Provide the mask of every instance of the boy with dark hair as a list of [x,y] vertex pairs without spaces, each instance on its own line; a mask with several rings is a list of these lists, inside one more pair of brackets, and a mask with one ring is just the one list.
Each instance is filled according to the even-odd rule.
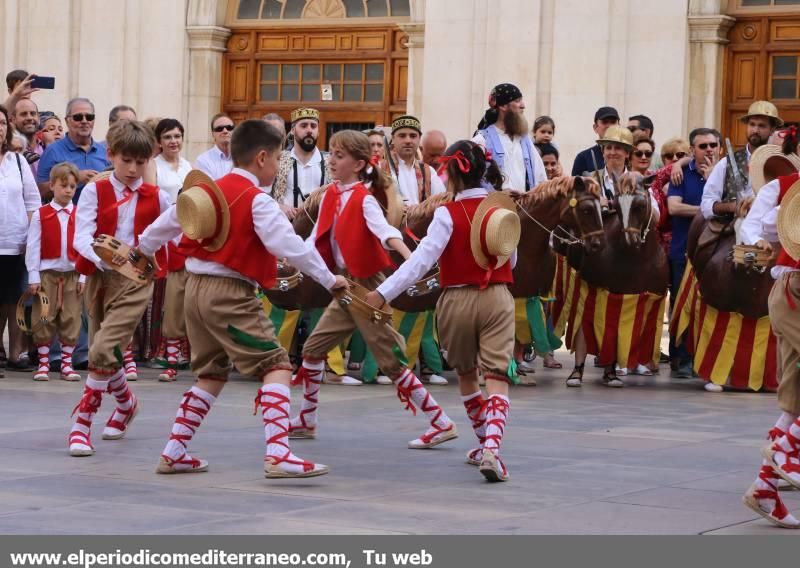
[[149,257],[158,247],[184,233],[179,249],[187,256],[186,269],[189,274],[184,305],[188,337],[192,347],[192,372],[198,376],[197,383],[183,395],[171,433],[156,470],[160,474],[207,472],[208,463],[187,453],[188,444],[225,386],[232,362],[242,374],[260,377],[263,382],[256,398],[256,408],[261,407],[266,446],[264,469],[266,478],[312,477],[328,473],[328,467],[300,459],[291,452],[288,439],[289,432],[291,363],[286,352],[279,344],[273,327],[254,292],[256,285],[268,290],[274,284],[277,272],[277,258],[286,257],[292,264],[330,290],[347,286],[344,278],[329,271],[316,249],[307,248],[275,201],[259,188],[273,183],[284,137],[277,129],[261,120],[245,120],[233,131],[231,153],[235,168],[216,182],[200,171],[189,172],[177,203],[141,236],[139,250]]

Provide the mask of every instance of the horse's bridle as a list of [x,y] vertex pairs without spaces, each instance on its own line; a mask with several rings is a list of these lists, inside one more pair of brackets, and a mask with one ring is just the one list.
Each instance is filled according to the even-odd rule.
[[[650,193],[645,187],[639,188],[638,185],[631,195],[634,196],[643,194],[647,204],[647,225],[642,229],[635,227],[623,227],[624,232],[639,235],[643,243],[645,241],[652,225],[652,220],[653,208]],[[618,199],[623,196],[617,194]]]
[[[563,218],[568,209],[572,210],[573,216],[580,235],[577,237],[570,231],[559,223],[553,230],[549,229],[536,219],[517,201],[517,208],[521,211],[532,221],[553,238],[559,240],[563,245],[570,246],[578,244],[583,244],[587,238],[599,235],[605,233],[602,228],[591,232],[585,233],[577,213],[577,207],[582,201],[593,200],[597,197],[590,193],[585,195],[577,196],[577,190],[573,188],[570,193],[566,204],[561,210],[559,214],[559,219]],[[565,233],[567,237],[556,234],[557,230]]]

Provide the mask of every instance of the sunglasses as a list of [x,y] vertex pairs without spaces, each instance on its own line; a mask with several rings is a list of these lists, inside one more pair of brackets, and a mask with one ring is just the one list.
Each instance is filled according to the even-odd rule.
[[668,160],[673,160],[673,158],[677,160],[679,160],[685,157],[686,157],[687,153],[685,152],[667,152],[662,154],[662,158]]
[[712,143],[704,143],[698,144],[698,148],[702,150],[706,150],[708,148],[714,149],[718,147],[720,143],[714,142],[710,142]]
[[223,125],[217,126],[212,129],[214,133],[220,133],[226,130],[230,132],[230,131],[234,130],[234,125],[230,124],[232,125]]
[[91,113],[77,113],[70,116],[71,119],[77,122],[82,122],[84,121],[91,122],[95,120],[95,114]]
[[653,153],[652,151],[645,151],[637,150],[633,152],[633,155],[637,157],[637,158],[641,158],[645,157],[649,159],[650,158],[652,157]]

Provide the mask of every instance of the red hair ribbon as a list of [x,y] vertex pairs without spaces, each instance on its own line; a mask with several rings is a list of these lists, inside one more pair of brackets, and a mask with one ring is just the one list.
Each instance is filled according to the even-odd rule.
[[797,137],[798,131],[797,126],[792,125],[787,128],[779,132],[777,136],[784,140],[789,135],[796,143],[798,139]]
[[470,162],[460,149],[453,154],[439,157],[440,171],[446,168],[450,161],[455,161],[461,173],[469,173],[470,169]]

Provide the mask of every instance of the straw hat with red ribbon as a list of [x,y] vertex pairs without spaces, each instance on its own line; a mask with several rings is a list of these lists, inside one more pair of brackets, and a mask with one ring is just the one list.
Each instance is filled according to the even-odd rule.
[[199,170],[191,170],[184,180],[184,187],[177,200],[177,216],[184,234],[187,238],[198,241],[203,247],[212,252],[220,249],[226,242],[230,229],[230,213],[228,205],[223,193],[216,183],[206,174]]

